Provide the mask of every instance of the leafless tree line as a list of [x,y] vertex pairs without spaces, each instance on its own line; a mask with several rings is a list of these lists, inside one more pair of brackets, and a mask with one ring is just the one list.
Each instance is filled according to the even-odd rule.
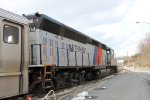
[[150,32],[140,43],[138,46],[138,50],[139,52],[136,56],[136,64],[140,66],[146,67],[150,67]]

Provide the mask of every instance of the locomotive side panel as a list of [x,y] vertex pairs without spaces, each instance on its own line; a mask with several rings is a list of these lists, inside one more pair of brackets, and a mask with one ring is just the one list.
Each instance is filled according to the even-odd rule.
[[99,60],[98,58],[99,65],[102,65],[102,48],[97,49],[99,50]]
[[93,62],[94,56],[94,46],[92,44],[88,44],[87,42],[86,47],[86,52],[88,53],[88,57],[89,61],[88,60],[89,66],[94,66]]
[[58,65],[59,56],[58,58],[59,55],[58,54],[59,50],[59,41],[58,43],[59,39],[58,41],[58,36],[45,31],[40,30],[44,33],[40,33],[42,34],[46,33],[47,35],[46,34],[47,38],[47,43],[46,41],[47,49],[46,53],[47,57],[46,55],[47,61],[48,64],[59,66]]
[[115,58],[114,50],[112,48],[111,50],[111,66],[116,66],[117,64],[117,62]]
[[77,66],[82,67],[82,63],[83,55],[82,53],[78,51],[77,53],[76,51],[77,61]]
[[31,62],[31,64],[36,65],[42,65],[47,64],[51,65],[49,64],[53,65],[51,64],[57,65],[57,58],[58,60],[57,56],[58,58],[57,51],[57,46],[55,46],[59,44],[57,42],[54,35],[50,33],[43,31],[39,29],[35,29],[37,30],[35,32],[31,32],[29,33],[33,35],[30,35],[30,44],[33,45],[33,51],[31,47],[31,49],[32,53],[31,51],[31,60],[33,60],[33,62]]
[[92,65],[97,66],[98,66],[98,47],[95,46],[94,49],[94,53],[93,62],[94,64]]
[[102,63],[103,67],[105,65],[107,65],[107,59],[106,50],[102,49]]
[[74,42],[74,47],[76,58],[76,64],[77,62],[76,66],[79,67],[79,68],[84,66],[84,59],[83,61],[84,57],[85,49],[85,45],[79,42],[75,41]]
[[83,53],[83,67],[90,67],[89,64],[89,58],[88,53]]
[[68,54],[67,45],[68,47],[67,39],[63,38],[65,37],[59,36],[58,37],[58,41],[59,39],[58,44],[59,44],[58,48],[59,52],[57,52],[59,56],[59,66],[68,66]]
[[76,66],[75,57],[75,51],[69,51],[69,67],[73,67]]

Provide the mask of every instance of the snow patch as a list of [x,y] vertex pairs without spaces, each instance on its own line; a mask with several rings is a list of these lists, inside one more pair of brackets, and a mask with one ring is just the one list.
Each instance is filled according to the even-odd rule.
[[84,92],[86,91],[82,92],[76,95],[78,96],[70,100],[85,100],[85,97],[89,96],[88,93],[89,92]]

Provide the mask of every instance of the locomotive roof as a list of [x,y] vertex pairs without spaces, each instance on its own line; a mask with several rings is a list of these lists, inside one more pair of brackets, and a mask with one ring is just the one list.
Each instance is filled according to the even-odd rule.
[[91,44],[93,44],[99,47],[101,47],[105,49],[107,49],[107,46],[96,40],[76,30],[62,23],[61,23],[58,21],[52,18],[47,16],[47,15],[36,13],[34,14],[25,16],[30,20],[33,19],[34,24],[36,28],[44,30],[58,35],[64,36],[64,37],[78,41],[82,43],[87,43],[87,42]]
[[17,14],[11,12],[3,9],[1,7],[0,10],[0,17],[2,17],[8,20],[9,20],[19,23],[28,25],[28,19],[24,17]]

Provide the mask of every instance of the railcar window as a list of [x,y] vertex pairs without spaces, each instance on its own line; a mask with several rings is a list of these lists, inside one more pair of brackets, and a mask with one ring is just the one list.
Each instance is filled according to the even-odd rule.
[[19,29],[16,27],[8,25],[4,25],[4,27],[3,31],[4,29],[3,34],[3,40],[5,43],[14,44],[18,44],[19,38]]

